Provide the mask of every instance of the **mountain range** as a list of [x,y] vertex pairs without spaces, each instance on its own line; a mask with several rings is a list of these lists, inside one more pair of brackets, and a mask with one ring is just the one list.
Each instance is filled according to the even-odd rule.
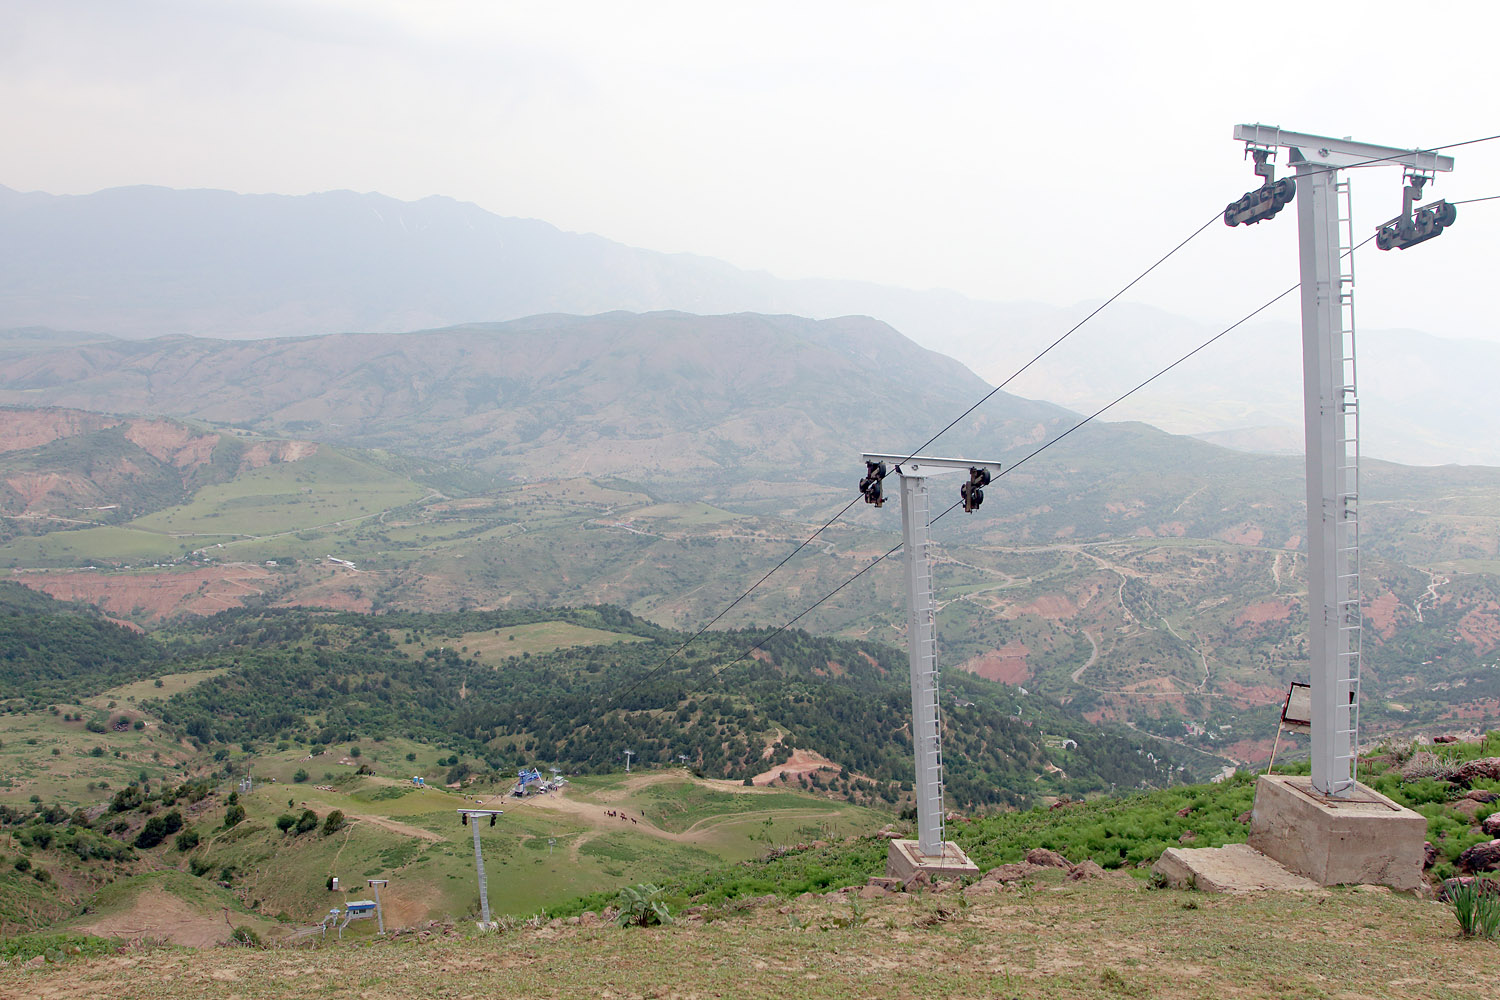
[[[297,336],[355,331],[380,333],[510,320],[547,313],[593,314],[611,311],[792,314],[820,319],[860,314],[882,320],[929,349],[940,350],[996,385],[1093,308],[979,301],[942,290],[916,291],[851,281],[787,280],[701,256],[656,253],[439,197],[413,202],[344,191],[292,197],[133,186],[73,197],[0,189],[0,327],[78,330],[129,338],[186,335],[224,339]],[[1490,374],[1500,369],[1500,344],[1404,331],[1371,330],[1361,335],[1365,454],[1412,464],[1500,464],[1500,418],[1486,404]],[[1107,419],[1136,419],[1240,448],[1283,453],[1300,450],[1301,383],[1296,330],[1285,323],[1244,327],[1148,391],[1114,408]],[[1090,412],[1220,329],[1127,301],[1113,306],[1007,388],[1015,393]]]

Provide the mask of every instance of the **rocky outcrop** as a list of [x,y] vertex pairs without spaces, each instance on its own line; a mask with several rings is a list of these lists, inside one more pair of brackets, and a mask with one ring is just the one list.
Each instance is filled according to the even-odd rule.
[[1457,860],[1457,867],[1461,872],[1470,873],[1488,872],[1500,870],[1500,838],[1485,843],[1475,844],[1463,852]]
[[1475,780],[1500,780],[1500,757],[1489,757],[1466,762],[1458,767],[1451,773],[1450,780],[1461,786],[1471,785]]

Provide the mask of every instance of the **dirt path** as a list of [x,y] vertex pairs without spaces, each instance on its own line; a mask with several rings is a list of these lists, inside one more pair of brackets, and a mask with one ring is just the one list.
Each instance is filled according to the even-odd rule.
[[1422,609],[1424,605],[1434,606],[1438,603],[1437,588],[1450,582],[1448,578],[1426,570],[1429,580],[1425,593],[1414,602],[1414,609],[1418,622],[1425,622]]
[[[661,828],[643,816],[614,808],[610,804],[624,799],[632,792],[653,784],[683,780],[680,772],[632,775],[620,787],[595,793],[595,802],[571,797],[568,788],[523,799],[508,798],[506,809],[532,808],[560,813],[578,818],[595,828],[581,834],[569,848],[570,857],[576,861],[583,844],[610,829],[635,832],[675,842],[695,844],[710,840],[715,830],[724,825],[747,820],[761,820],[773,811],[779,818],[800,819],[827,817],[827,811],[749,810],[706,817],[679,833]],[[692,782],[715,790],[749,794],[773,794],[770,790],[693,777]]]
[[1076,684],[1080,683],[1082,675],[1097,662],[1100,650],[1098,642],[1094,636],[1086,629],[1082,631],[1090,643],[1092,648],[1091,655],[1087,661],[1070,675],[1071,681]]
[[352,813],[346,810],[345,814],[348,819],[369,823],[391,832],[416,838],[431,843],[443,842],[445,838],[429,830],[384,817],[365,814]]

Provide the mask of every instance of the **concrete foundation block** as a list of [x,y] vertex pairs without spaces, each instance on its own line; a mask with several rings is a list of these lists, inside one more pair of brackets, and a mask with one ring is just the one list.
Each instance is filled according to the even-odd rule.
[[1232,844],[1217,848],[1172,848],[1165,851],[1151,870],[1164,878],[1169,887],[1180,889],[1193,889],[1214,893],[1238,893],[1268,891],[1309,891],[1323,893],[1322,887],[1310,879],[1290,871],[1278,862],[1245,844]]
[[1353,884],[1385,885],[1398,890],[1419,892],[1424,888],[1423,867],[1427,823],[1423,816],[1358,783],[1348,796],[1334,798],[1318,794],[1308,777],[1262,776],[1258,779],[1248,843],[1285,867],[1322,885]]
[[967,876],[978,876],[979,870],[954,842],[944,842],[942,856],[926,856],[921,853],[918,840],[898,839],[889,842],[886,871],[887,877],[899,879],[904,883],[919,873],[925,873],[930,880],[947,879],[957,879]]

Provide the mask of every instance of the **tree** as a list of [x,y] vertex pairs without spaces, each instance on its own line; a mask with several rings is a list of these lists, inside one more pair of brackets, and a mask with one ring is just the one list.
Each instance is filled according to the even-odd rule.
[[164,814],[150,817],[134,841],[134,846],[141,849],[147,849],[157,846],[168,836],[182,828],[183,823],[181,815],[176,809]]
[[341,810],[335,809],[328,814],[325,819],[323,825],[323,833],[325,836],[333,833],[344,826],[345,820],[345,816]]
[[293,827],[296,822],[296,818],[290,814],[282,814],[277,818],[276,823],[277,828],[284,834]]
[[297,820],[295,827],[295,832],[299,835],[315,828],[318,824],[318,816],[312,809],[305,809]]
[[235,803],[227,808],[223,826],[227,829],[231,828],[241,822],[245,817],[245,810],[243,806]]

